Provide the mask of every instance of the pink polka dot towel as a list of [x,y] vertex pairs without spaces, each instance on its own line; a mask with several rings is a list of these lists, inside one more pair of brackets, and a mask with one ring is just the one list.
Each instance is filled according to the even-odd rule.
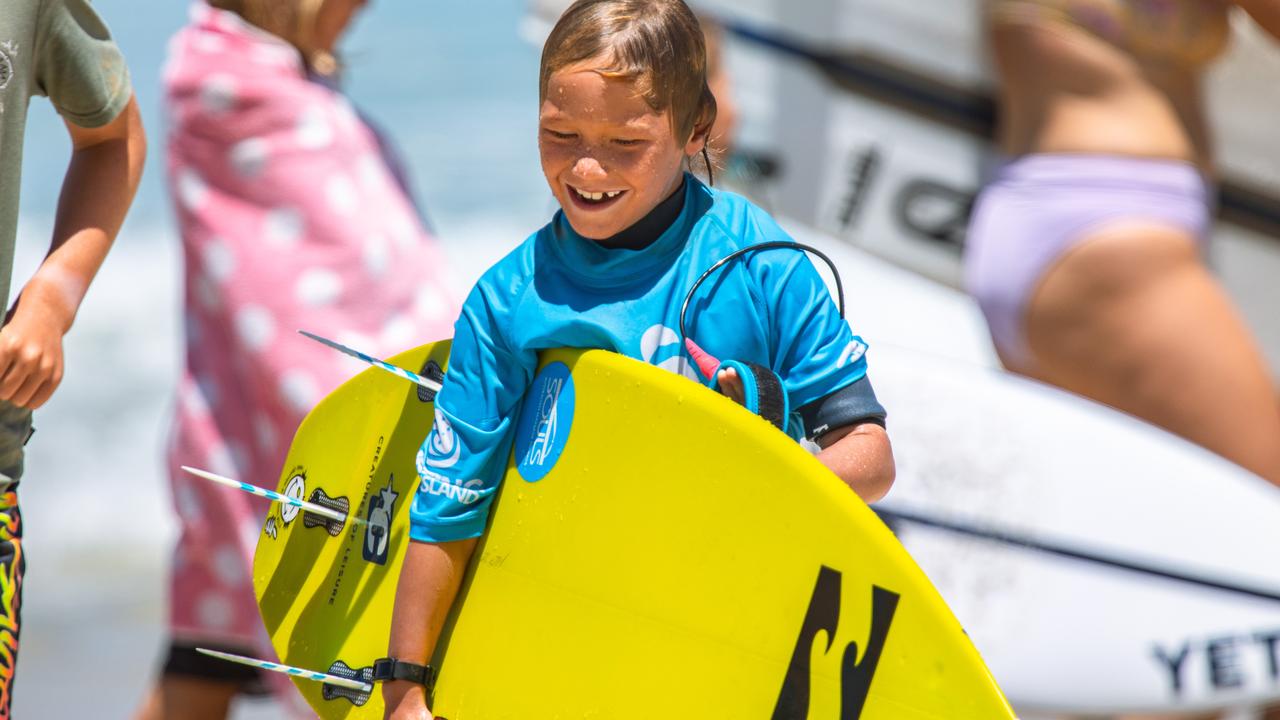
[[175,555],[171,600],[171,629],[175,639],[237,645],[266,656],[268,651],[253,595],[249,567],[267,505],[265,501],[185,475],[178,466],[192,465],[258,485],[275,487],[294,430],[315,401],[364,367],[361,363],[296,334],[296,329],[310,329],[371,354],[385,356],[417,344],[450,336],[457,306],[441,253],[384,159],[378,139],[341,94],[307,78],[297,51],[281,40],[245,23],[238,15],[198,4],[193,9],[191,23],[173,38],[165,79],[170,120],[168,166],[185,256],[186,366],[179,392],[168,462],[182,532]]

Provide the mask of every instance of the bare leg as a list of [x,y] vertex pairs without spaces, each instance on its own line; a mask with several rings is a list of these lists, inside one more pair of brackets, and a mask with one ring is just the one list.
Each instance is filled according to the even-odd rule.
[[1029,302],[1027,318],[1028,339],[1037,368],[1011,368],[1148,420],[1209,449],[1280,485],[1280,409],[1275,401],[1276,392],[1258,348],[1227,296],[1200,261],[1192,238],[1177,229],[1155,225],[1124,224],[1103,229],[1062,257],[1050,270]]
[[133,720],[224,720],[228,717],[231,703],[237,692],[239,685],[229,682],[222,682],[172,675],[161,676]]

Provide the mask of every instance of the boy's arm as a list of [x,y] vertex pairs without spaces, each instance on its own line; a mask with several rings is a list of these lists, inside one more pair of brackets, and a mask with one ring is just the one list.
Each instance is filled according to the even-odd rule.
[[62,337],[70,328],[81,302],[122,224],[141,177],[146,143],[136,101],[132,99],[113,121],[92,130],[66,122],[73,146],[73,154],[62,187],[49,254],[19,295],[0,334],[0,400],[35,409],[44,404],[61,382],[63,366]]
[[885,428],[873,421],[834,429],[819,437],[817,441],[822,450],[816,457],[847,484],[868,504],[884,497],[892,486],[896,473],[896,468],[889,439]]
[[[389,657],[426,666],[432,657],[439,634],[457,593],[467,565],[477,541],[472,539],[443,543],[410,542],[401,572],[395,600],[388,651]],[[387,720],[429,720],[433,717],[427,707],[426,691],[423,686],[403,680],[385,682],[382,689]]]
[[1255,22],[1276,39],[1280,39],[1280,0],[1238,0],[1238,4],[1252,17]]

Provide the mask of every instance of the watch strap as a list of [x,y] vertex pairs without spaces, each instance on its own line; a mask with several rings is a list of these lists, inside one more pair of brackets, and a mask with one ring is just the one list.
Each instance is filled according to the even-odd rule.
[[430,689],[434,680],[434,669],[429,665],[423,665],[388,657],[373,661],[372,680],[377,681],[406,680],[423,686]]

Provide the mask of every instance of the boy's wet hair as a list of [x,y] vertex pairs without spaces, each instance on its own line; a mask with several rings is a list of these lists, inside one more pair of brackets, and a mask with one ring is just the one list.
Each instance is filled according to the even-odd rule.
[[707,57],[703,32],[693,11],[681,0],[577,0],[562,15],[547,39],[542,54],[540,76],[540,101],[545,100],[550,77],[556,71],[593,59],[600,59],[602,66],[594,69],[606,77],[625,79],[635,83],[639,94],[655,112],[669,111],[673,130],[678,140],[684,143],[696,133],[707,133],[715,120],[716,104],[707,82]]

